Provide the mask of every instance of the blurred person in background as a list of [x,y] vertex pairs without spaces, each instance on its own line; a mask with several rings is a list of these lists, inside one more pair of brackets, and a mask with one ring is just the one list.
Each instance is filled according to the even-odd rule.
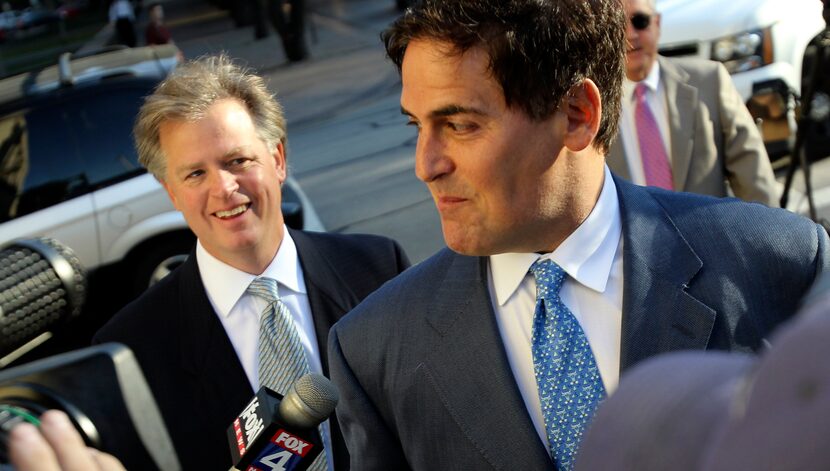
[[280,37],[286,57],[289,62],[298,62],[307,58],[309,54],[305,39],[305,0],[248,0],[254,17],[255,24],[254,33],[255,39],[262,39],[268,36],[268,21],[270,21],[274,29]]
[[114,31],[114,36],[113,40],[115,44],[120,44],[132,47],[136,47],[135,15],[133,6],[129,0],[113,0],[109,9],[109,19]]
[[164,24],[164,13],[162,5],[157,2],[149,4],[148,9],[149,21],[145,31],[145,41],[147,45],[156,45],[173,43],[170,32]]
[[657,55],[660,32],[660,14],[656,11],[655,0],[623,0],[627,21],[626,79],[623,84],[620,136],[607,154],[608,165],[616,174],[637,184],[722,197],[731,193],[747,201],[760,202],[774,208],[779,205],[775,177],[759,131],[723,65],[717,62],[695,58],[667,58]]

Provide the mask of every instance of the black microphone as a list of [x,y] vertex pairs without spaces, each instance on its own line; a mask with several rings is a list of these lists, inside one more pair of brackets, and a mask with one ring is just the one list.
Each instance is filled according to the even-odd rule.
[[39,345],[36,339],[80,313],[87,294],[86,273],[73,251],[54,239],[40,238],[14,241],[0,250],[0,334],[0,356],[5,356],[31,342]]
[[228,429],[227,433],[235,470],[256,470],[305,471],[324,448],[317,426],[332,414],[339,399],[339,394],[335,386],[324,376],[310,372],[298,379],[290,388],[284,397],[265,387],[261,388]]

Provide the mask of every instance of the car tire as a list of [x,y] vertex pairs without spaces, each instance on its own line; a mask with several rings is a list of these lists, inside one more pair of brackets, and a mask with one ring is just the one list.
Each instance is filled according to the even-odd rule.
[[128,263],[126,268],[132,273],[133,284],[131,296],[136,298],[148,288],[160,280],[184,262],[191,251],[195,240],[194,236],[187,234],[166,237],[148,242],[130,258],[132,263]]

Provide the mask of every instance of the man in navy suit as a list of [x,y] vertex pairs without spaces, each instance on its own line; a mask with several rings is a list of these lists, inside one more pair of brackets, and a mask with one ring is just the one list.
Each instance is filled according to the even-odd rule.
[[[286,177],[285,122],[279,105],[259,77],[233,64],[226,56],[203,58],[179,67],[144,101],[134,129],[140,161],[162,184],[198,239],[196,247],[183,265],[121,311],[95,335],[95,342],[121,342],[133,349],[156,400],[184,469],[226,470],[232,465],[226,430],[261,385],[258,374],[260,319],[270,304],[247,291],[255,277],[276,279],[278,295],[294,328],[311,372],[328,374],[326,339],[330,326],[376,288],[405,269],[409,261],[396,243],[383,237],[299,232],[285,227],[281,210],[280,188]],[[347,469],[349,458],[335,420],[324,438],[329,468]],[[327,469],[326,459],[320,460],[318,469]]]
[[409,9],[383,35],[387,51],[402,75],[401,108],[417,130],[416,175],[428,185],[437,207],[447,248],[384,285],[333,327],[328,340],[332,377],[342,393],[337,412],[355,469],[571,469],[582,432],[602,397],[613,392],[623,371],[650,355],[678,349],[757,351],[765,346],[768,333],[794,311],[798,300],[828,263],[828,238],[823,228],[797,215],[756,204],[635,186],[613,176],[604,161],[617,130],[625,55],[626,20],[620,0],[426,0]]

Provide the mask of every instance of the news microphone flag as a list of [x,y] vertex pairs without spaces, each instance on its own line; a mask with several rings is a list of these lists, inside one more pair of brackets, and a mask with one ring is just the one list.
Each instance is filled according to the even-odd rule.
[[283,421],[278,410],[283,397],[267,388],[261,388],[234,422],[227,432],[232,454],[232,460],[236,469],[247,471],[305,471],[324,448],[316,425],[307,428],[292,426]]

